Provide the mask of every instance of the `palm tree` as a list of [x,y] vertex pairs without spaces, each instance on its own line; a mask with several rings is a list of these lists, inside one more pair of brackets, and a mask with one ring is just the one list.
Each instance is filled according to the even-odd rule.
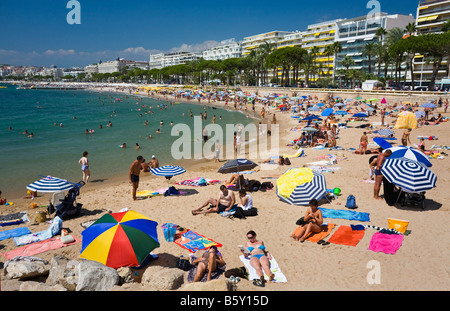
[[383,38],[387,33],[387,32],[383,27],[379,27],[376,32],[375,36],[379,38],[379,43],[383,44]]
[[369,66],[368,71],[369,74],[371,74],[372,59],[373,58],[371,57],[376,55],[376,43],[372,42],[369,42],[363,47],[361,51],[363,55],[368,57]]
[[257,48],[257,52],[259,59],[259,71],[261,74],[261,82],[264,84],[266,81],[267,72],[265,64],[267,58],[270,53],[275,49],[276,45],[273,43],[265,41],[264,43]]
[[313,66],[314,80],[315,78],[315,74],[317,70],[316,66],[317,62],[316,61],[317,57],[320,52],[320,48],[317,46],[313,46],[310,51],[310,52],[313,57],[313,61],[314,67]]
[[349,56],[345,56],[342,61],[342,65],[346,68],[346,73],[350,72],[349,71],[349,67],[353,65],[354,65],[354,61],[353,61],[352,57]]
[[441,29],[443,32],[447,32],[450,31],[450,19],[447,19],[445,23],[443,24]]
[[[342,50],[342,46],[341,42],[337,42],[337,41],[333,43],[334,57],[335,67],[337,67],[337,54],[341,52]],[[335,75],[335,69],[337,68],[333,68],[333,83],[334,85]]]
[[334,49],[333,45],[329,45],[325,47],[324,52],[328,59],[327,64],[327,75],[329,75],[330,67],[330,56],[334,55]]
[[411,36],[417,31],[417,27],[416,27],[415,23],[410,23],[406,26],[405,31],[405,32],[409,34],[409,36]]

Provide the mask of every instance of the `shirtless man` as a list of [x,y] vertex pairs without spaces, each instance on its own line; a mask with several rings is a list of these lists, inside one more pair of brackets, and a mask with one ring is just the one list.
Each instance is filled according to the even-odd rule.
[[404,131],[401,141],[403,146],[407,146],[408,145],[408,141],[411,145],[410,136],[412,130],[413,129],[409,128],[408,129]]
[[159,162],[154,154],[152,157],[151,163],[151,167],[154,169],[159,167]]
[[366,153],[368,144],[368,139],[367,134],[368,133],[364,132],[360,139],[360,149],[361,153],[359,154],[364,155]]
[[301,227],[299,231],[292,235],[293,239],[297,241],[304,242],[308,236],[310,232],[317,233],[322,231],[321,226],[323,223],[323,216],[321,211],[318,207],[318,201],[315,199],[311,199],[309,203],[309,207],[306,212],[303,219],[304,219],[305,224]]
[[[217,200],[211,198],[204,202],[198,209],[192,210],[192,215],[211,213],[220,213],[225,211],[229,211],[235,203],[235,196],[233,192],[229,190],[225,185],[220,185],[220,191],[219,196]],[[203,208],[210,204],[215,206],[210,208],[204,211]]]
[[379,196],[379,192],[383,178],[381,171],[383,164],[386,158],[387,157],[388,157],[392,154],[391,150],[388,149],[383,152],[379,154],[376,160],[376,167],[374,170],[375,177],[374,192],[374,198],[377,199],[383,199]]
[[142,168],[143,157],[142,156],[138,156],[137,158],[132,164],[129,171],[129,181],[131,185],[132,183],[132,196],[133,200],[136,200],[136,192],[139,185],[139,178],[140,172]]

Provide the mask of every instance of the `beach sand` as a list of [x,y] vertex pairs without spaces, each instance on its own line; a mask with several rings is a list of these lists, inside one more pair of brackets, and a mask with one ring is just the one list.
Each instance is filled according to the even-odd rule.
[[[182,196],[159,196],[135,201],[131,200],[131,187],[126,176],[102,183],[90,183],[83,187],[77,201],[83,204],[83,216],[63,222],[63,227],[79,239],[84,228],[79,224],[100,217],[109,210],[116,212],[125,208],[136,211],[158,222],[158,235],[161,246],[152,252],[161,257],[150,265],[175,264],[175,258],[190,253],[177,245],[165,241],[161,225],[170,222],[195,231],[222,244],[221,250],[228,269],[242,266],[238,245],[246,243],[246,232],[254,230],[276,260],[287,279],[287,283],[267,283],[264,288],[256,287],[250,281],[242,280],[237,287],[237,291],[303,291],[307,290],[336,291],[450,291],[450,266],[449,255],[450,220],[448,203],[450,199],[448,188],[450,176],[449,159],[432,159],[432,171],[438,175],[437,187],[426,193],[426,208],[390,206],[383,200],[373,200],[373,184],[364,182],[369,176],[368,155],[355,154],[350,151],[305,148],[305,157],[291,158],[291,166],[261,165],[255,173],[245,175],[246,178],[276,183],[276,179],[263,179],[264,176],[278,176],[290,168],[301,167],[311,162],[322,161],[321,157],[331,154],[337,155],[338,161],[333,167],[341,167],[334,172],[324,172],[328,189],[341,188],[341,195],[330,203],[323,203],[321,207],[332,209],[345,209],[346,196],[353,194],[356,198],[357,212],[370,213],[370,225],[388,228],[387,218],[408,219],[410,234],[404,237],[403,243],[395,255],[372,251],[368,249],[371,238],[377,230],[367,229],[363,237],[356,246],[332,244],[324,246],[308,241],[300,243],[289,237],[297,227],[296,222],[305,212],[307,207],[290,205],[281,201],[276,194],[275,188],[264,192],[259,191],[251,193],[254,205],[258,210],[258,216],[241,219],[232,219],[213,214],[192,216],[191,210],[198,207],[208,198],[217,198],[219,187],[230,175],[217,173],[218,168],[226,162],[203,161],[190,165],[185,174],[172,178],[171,183],[198,177],[217,179],[222,183],[203,187],[175,186],[179,190],[188,192]],[[281,153],[294,154],[295,150],[285,144],[299,137],[300,131],[291,131],[298,123],[289,112],[275,112],[280,125]],[[434,144],[450,146],[449,121],[436,126],[426,126],[412,131],[411,142],[418,145],[417,135],[438,136],[438,141],[426,141],[427,150]],[[16,212],[27,211],[31,221],[27,226],[32,233],[48,229],[49,223],[33,224],[37,209],[30,209],[31,200],[7,198],[15,204],[11,206],[0,206],[0,215]],[[341,129],[337,145],[345,149],[358,147],[360,137],[365,130],[360,128]],[[79,259],[81,243],[75,245],[35,255],[48,261],[56,255],[63,255],[71,259]],[[139,190],[156,190],[167,186],[166,178],[154,176],[150,173],[142,173]],[[372,261],[379,262],[380,284],[369,284],[367,277],[373,270]],[[326,218],[325,222],[337,224],[327,239],[342,225],[361,224],[357,221]],[[17,248],[11,238],[0,242],[0,253]],[[136,284],[116,288],[113,290],[147,290],[144,285]],[[38,204],[46,205],[49,198],[48,194],[34,199]],[[370,117],[368,122],[380,122],[380,117]],[[394,130],[399,140],[403,130]],[[2,274],[2,285],[6,281],[1,270]],[[396,119],[385,118],[390,123]],[[2,255],[0,262],[7,262]],[[369,141],[374,136],[369,134]]]

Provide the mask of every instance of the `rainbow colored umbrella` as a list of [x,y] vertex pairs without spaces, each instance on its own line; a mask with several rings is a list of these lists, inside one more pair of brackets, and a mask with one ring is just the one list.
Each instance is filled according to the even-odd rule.
[[125,211],[127,212],[110,213],[103,216],[82,232],[82,248],[80,253],[80,257],[86,259],[96,261],[113,268],[140,266],[144,260],[152,250],[160,246],[157,235],[157,222],[150,219],[134,211]]

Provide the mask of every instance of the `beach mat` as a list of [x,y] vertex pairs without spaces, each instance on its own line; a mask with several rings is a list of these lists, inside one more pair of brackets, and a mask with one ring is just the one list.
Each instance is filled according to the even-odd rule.
[[[321,240],[328,236],[336,225],[334,224],[329,223],[325,225],[320,226],[322,227],[322,231],[318,233],[313,233],[311,232],[306,239],[306,240],[316,243]],[[294,231],[293,234],[294,236],[298,236],[298,233],[302,226],[298,226]]]
[[52,250],[75,244],[81,241],[76,238],[76,237],[72,235],[74,237],[75,241],[71,243],[65,244],[58,238],[53,238],[46,240],[34,243],[20,247],[1,254],[8,259],[11,259],[17,256],[31,256],[42,253],[47,251]]
[[389,234],[380,232],[376,232],[372,237],[368,249],[377,252],[382,252],[388,254],[396,254],[396,253],[402,244],[404,237],[402,234]]
[[0,226],[6,226],[19,224],[24,223],[29,221],[28,216],[26,212],[20,212],[18,213],[14,213],[6,215],[0,216]]
[[61,232],[62,224],[62,219],[57,216],[52,220],[50,227],[46,230],[36,233],[32,233],[16,237],[13,238],[14,242],[15,242],[16,246],[20,246],[33,243],[38,242],[49,239],[58,234]]
[[349,226],[341,225],[337,230],[329,239],[328,241],[331,243],[350,246],[356,246],[359,242],[364,236],[365,231],[363,230],[354,230]]
[[[288,282],[285,276],[278,265],[278,264],[273,256],[272,255],[272,259],[268,262],[270,262],[270,268],[271,272],[276,276],[272,282],[284,283]],[[250,261],[250,257],[245,257],[244,255],[240,255],[239,257],[240,259],[244,264],[249,274],[248,279],[249,281],[259,279],[259,278],[256,273],[256,270],[251,266]],[[269,281],[269,276],[265,275],[264,278]]]
[[223,245],[198,233],[190,230],[181,234],[176,234],[175,236],[174,243],[185,249],[186,249],[192,253],[196,253],[194,252],[207,249],[213,246],[221,247]]
[[369,213],[352,211],[350,210],[338,210],[323,208],[319,207],[319,208],[322,212],[323,219],[324,218],[328,218],[343,219],[361,221],[366,222],[370,222],[370,217]]
[[20,227],[18,228],[17,228],[0,232],[0,241],[10,238],[13,238],[29,234],[32,232],[26,227]]

